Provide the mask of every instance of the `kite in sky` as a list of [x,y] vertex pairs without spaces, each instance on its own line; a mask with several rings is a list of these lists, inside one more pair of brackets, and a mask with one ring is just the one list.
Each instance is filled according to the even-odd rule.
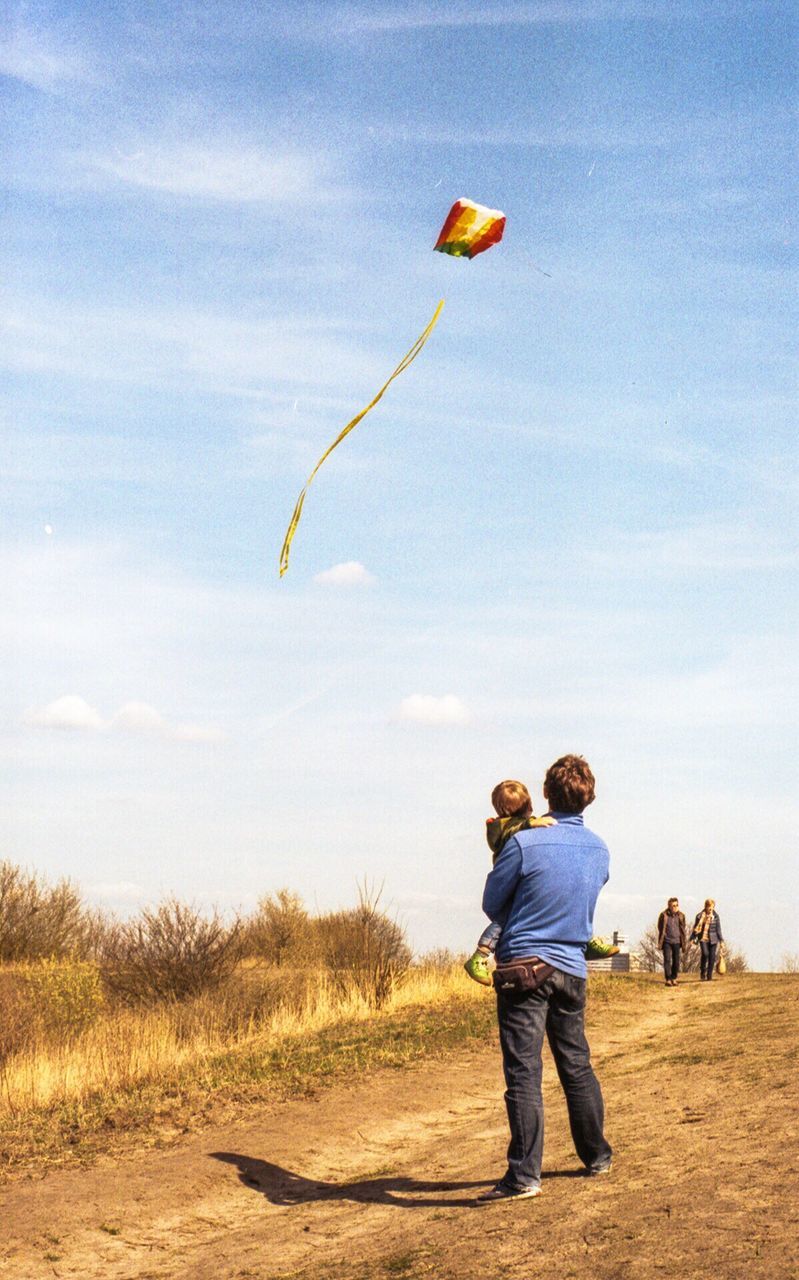
[[[500,211],[489,209],[466,199],[459,199],[451,208],[434,249],[454,256],[471,258],[491,247],[502,239],[506,218]],[[439,303],[429,323],[369,404],[350,421],[328,447],[316,464],[298,498],[281,549],[279,572],[281,579],[288,568],[291,543],[300,520],[308,488],[322,465],[337,446],[358,424],[380,400],[390,384],[412,363],[426,342],[437,322],[444,304],[443,298]]]
[[475,203],[463,197],[454,203],[442,227],[435,250],[458,257],[466,256],[470,259],[485,251],[501,240],[507,219],[503,213]]

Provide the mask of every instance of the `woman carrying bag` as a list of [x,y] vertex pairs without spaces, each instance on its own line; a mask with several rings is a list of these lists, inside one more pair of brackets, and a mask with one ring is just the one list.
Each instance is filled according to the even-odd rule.
[[691,938],[692,943],[699,943],[701,951],[700,976],[701,981],[712,981],[715,968],[718,945],[724,943],[719,916],[715,909],[715,900],[706,899],[703,910],[697,914],[694,923]]

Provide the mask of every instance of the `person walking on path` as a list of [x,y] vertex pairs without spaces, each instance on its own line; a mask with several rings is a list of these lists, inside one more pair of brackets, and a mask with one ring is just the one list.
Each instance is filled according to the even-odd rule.
[[585,759],[567,754],[548,768],[543,791],[556,826],[518,831],[504,846],[486,882],[482,908],[490,919],[503,921],[494,979],[510,1132],[506,1172],[493,1188],[477,1198],[484,1202],[540,1195],[544,1131],[542,1084],[542,1047],[546,1033],[566,1099],[573,1141],[589,1176],[610,1173],[612,1150],[604,1135],[604,1104],[600,1086],[592,1067],[584,1027],[587,980],[585,947],[593,932],[593,915],[598,894],[608,878],[609,854],[605,842],[583,825],[583,811],[595,798],[595,779]]
[[658,938],[658,946],[663,952],[665,986],[677,986],[681,956],[687,945],[687,936],[685,915],[679,908],[678,898],[669,898],[666,910],[660,913],[657,924]]
[[715,900],[707,899],[702,910],[696,916],[692,930],[691,941],[699,944],[701,952],[700,969],[700,980],[705,981],[712,981],[715,969],[718,945],[724,942],[719,915],[715,909]]

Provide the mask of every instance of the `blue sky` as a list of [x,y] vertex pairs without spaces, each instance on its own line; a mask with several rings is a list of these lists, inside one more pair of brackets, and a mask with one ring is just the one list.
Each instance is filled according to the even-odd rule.
[[[796,27],[788,3],[651,3],[620,0],[487,4],[174,4],[10,4],[0,56],[5,118],[2,367],[3,455],[1,649],[2,857],[79,881],[91,899],[124,912],[168,893],[233,909],[287,884],[320,909],[354,901],[356,879],[380,881],[417,947],[468,947],[481,928],[479,898],[489,859],[481,831],[494,782],[521,776],[537,794],[546,765],[565,750],[583,751],[595,767],[600,795],[588,819],[612,847],[612,880],[600,901],[597,926],[638,936],[673,892],[692,910],[715,895],[728,935],[761,968],[795,949],[796,649],[795,168]],[[278,550],[296,497],[319,453],[380,385],[443,298],[447,305],[424,353],[324,467],[310,492],[285,579],[277,578]],[[469,264],[430,252],[450,203],[461,194],[507,213],[503,244]]]

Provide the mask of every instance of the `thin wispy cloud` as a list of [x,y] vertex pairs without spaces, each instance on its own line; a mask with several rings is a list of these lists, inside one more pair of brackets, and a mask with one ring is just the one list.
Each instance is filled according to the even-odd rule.
[[66,48],[59,48],[57,42],[45,32],[38,32],[21,27],[0,43],[0,75],[9,77],[46,92],[54,92],[71,83],[92,82],[96,77],[82,53]]
[[753,528],[745,522],[713,524],[706,522],[699,522],[686,528],[662,531],[649,531],[615,540],[612,546],[594,546],[586,550],[585,557],[590,564],[617,574],[634,572],[659,573],[763,571],[788,568],[799,565],[799,550],[784,545],[784,534],[769,538],[764,531]]
[[130,152],[85,157],[87,167],[130,186],[180,197],[205,199],[233,203],[259,202],[289,205],[296,202],[321,199],[332,194],[325,184],[327,165],[323,157],[299,151],[270,151],[236,142],[148,145]]
[[584,2],[565,3],[552,0],[548,2],[519,4],[456,4],[444,6],[386,7],[371,12],[347,6],[341,13],[341,25],[349,29],[384,32],[438,28],[567,25],[636,19],[675,19],[680,11],[676,6],[636,3],[626,3],[622,0],[588,0]]
[[571,124],[544,121],[534,126],[519,122],[512,128],[486,128],[454,127],[445,123],[429,125],[425,114],[416,124],[412,121],[401,124],[390,122],[373,124],[371,128],[374,138],[379,141],[452,147],[501,147],[513,150],[530,149],[565,149],[587,150],[598,153],[623,151],[662,146],[674,138],[673,129],[665,124],[636,121],[624,126],[584,120]]
[[0,322],[3,338],[0,367],[33,374],[58,373],[105,382],[157,386],[172,383],[211,387],[239,398],[254,390],[272,391],[274,382],[290,384],[294,395],[326,386],[346,388],[359,381],[367,387],[382,371],[387,358],[370,357],[359,344],[333,331],[322,316],[316,326],[307,319],[296,322],[290,314],[272,315],[260,323],[203,309],[165,312],[127,308],[74,308],[22,300],[9,303]]

